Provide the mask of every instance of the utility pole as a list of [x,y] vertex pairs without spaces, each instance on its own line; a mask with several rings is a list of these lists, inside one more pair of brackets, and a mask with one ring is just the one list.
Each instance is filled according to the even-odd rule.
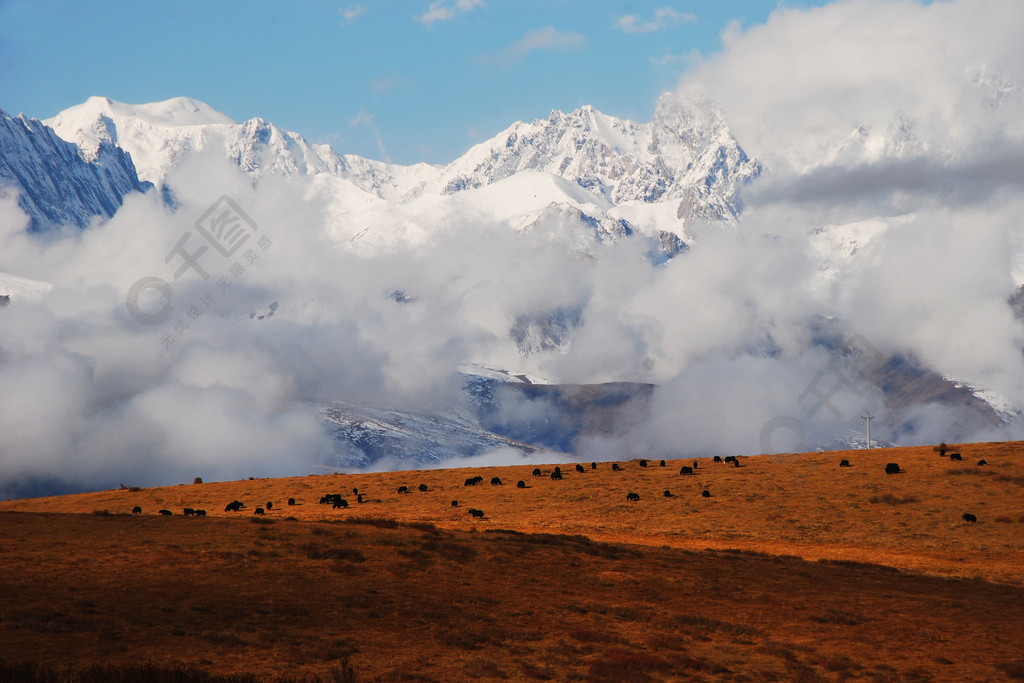
[[873,417],[870,412],[866,412],[862,417],[866,421],[867,449],[871,449],[870,428],[870,422]]

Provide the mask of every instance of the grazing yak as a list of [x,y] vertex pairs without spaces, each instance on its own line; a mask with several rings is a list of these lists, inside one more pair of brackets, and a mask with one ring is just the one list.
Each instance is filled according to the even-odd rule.
[[839,464],[840,467],[851,467],[851,465],[848,459],[843,459]]
[[706,489],[702,491],[702,497],[706,498],[710,498],[711,494],[709,490]]
[[613,463],[612,466],[612,470],[615,471],[621,471],[622,468],[621,468],[619,464],[615,463]]
[[519,480],[516,485],[518,489],[523,489],[527,488],[525,481],[521,480]]
[[134,506],[132,510],[132,514],[141,514],[143,509],[139,506]]
[[722,457],[717,455],[713,457],[713,462],[716,463],[722,463],[723,461]]
[[484,518],[484,513],[482,510],[471,508],[468,512],[472,517],[477,518]]
[[649,462],[645,459],[641,459],[639,462],[639,466],[642,468],[647,468]]
[[358,495],[357,493],[357,503],[361,503],[360,504],[365,502],[364,494],[363,493],[359,493]]
[[977,518],[974,514],[970,513],[964,513],[962,517],[965,522],[970,523],[977,523]]
[[585,471],[584,467],[580,464],[576,464],[575,467],[576,471],[580,473],[585,473]]
[[295,498],[290,497],[289,499],[288,497],[287,503],[289,506],[293,506],[297,504],[296,503]]
[[482,476],[476,475],[478,476],[470,477],[465,480],[464,486],[474,486],[481,483],[483,480]]
[[901,472],[900,466],[896,463],[887,463],[885,467],[885,474],[897,474]]
[[503,485],[503,483],[500,477],[492,477],[490,483],[492,486]]
[[640,498],[639,494],[632,492],[628,493],[626,497],[627,501],[638,501],[641,499]]
[[184,508],[183,511],[184,516],[189,517],[189,516],[193,516],[195,514],[195,510],[192,508]]
[[206,510],[204,509],[197,509],[194,511],[194,515],[198,517],[206,517]]
[[397,492],[399,494],[406,494],[410,491],[408,491],[408,487],[403,485],[403,486],[398,487]]
[[265,513],[264,508],[260,507],[256,507],[254,511],[254,515],[264,515]]
[[952,461],[962,461],[963,459],[960,453],[958,452],[953,452],[949,453],[949,459]]
[[266,504],[266,510],[271,510],[273,507],[273,503],[272,501],[268,501]]
[[543,476],[541,471],[540,468],[535,468],[532,472],[532,476],[537,477]]
[[694,473],[693,468],[689,466],[682,466],[680,470],[680,474],[683,475],[693,475]]
[[561,473],[559,469],[557,468],[551,473],[550,478],[553,480],[562,480],[563,478]]
[[987,465],[987,461],[984,459],[982,459],[978,461],[977,466],[983,466]]
[[161,509],[160,511],[159,509],[159,514],[165,516],[171,516],[174,514],[169,510],[165,509]]
[[452,500],[451,503],[451,507],[453,507],[454,508],[459,506],[459,504],[458,500]]
[[429,490],[429,489],[428,485],[422,483],[418,485],[418,490],[421,492],[425,492]]
[[596,470],[597,469],[597,465],[596,461],[595,461],[591,463],[591,468],[592,470]]
[[[333,509],[343,509],[348,507],[348,502],[344,499],[339,496],[333,500]],[[357,494],[361,496],[363,494]]]
[[660,459],[660,467],[666,467],[666,461],[662,459],[661,461]]
[[237,512],[241,510],[244,505],[241,501],[235,500],[225,506],[225,512]]
[[665,490],[663,494],[663,497],[673,497],[673,495],[670,490]]

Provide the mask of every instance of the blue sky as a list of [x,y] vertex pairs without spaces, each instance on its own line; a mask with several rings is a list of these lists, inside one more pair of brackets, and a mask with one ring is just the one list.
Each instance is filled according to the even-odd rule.
[[[141,3],[136,0],[0,0],[0,109],[44,119],[95,94],[130,103],[152,102],[182,95],[202,100],[239,121],[257,115],[315,141],[331,143],[337,151],[405,163],[445,163],[514,122],[590,104],[609,114],[639,121],[649,121],[659,94],[674,87],[688,65],[721,49],[721,33],[734,22],[745,28],[761,24],[780,3],[776,0],[675,1],[511,0],[255,0],[244,2],[181,0],[170,3]],[[794,8],[830,4],[824,0],[788,0],[784,6]]]

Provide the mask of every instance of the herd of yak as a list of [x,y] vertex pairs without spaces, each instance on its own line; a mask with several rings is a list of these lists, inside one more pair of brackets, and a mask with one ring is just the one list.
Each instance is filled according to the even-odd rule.
[[[348,500],[337,492],[320,496],[319,504],[330,505],[335,509],[349,508]],[[947,444],[943,443],[933,449],[942,457],[948,457],[952,461],[962,461],[962,455],[958,452],[948,452]],[[714,456],[713,462],[717,464],[730,464],[737,468],[741,467],[739,456]],[[680,475],[694,475],[699,466],[697,461],[693,461],[692,465],[683,465],[680,469]],[[239,512],[246,506],[240,501],[234,500],[225,506],[225,512]],[[884,472],[888,475],[906,472],[896,463],[886,463]],[[184,516],[206,517],[206,510],[203,509],[183,508]],[[478,475],[465,479],[464,487],[476,486],[484,482],[484,478]],[[273,509],[273,501],[268,501],[264,506],[254,508],[254,515],[264,515],[268,511]],[[552,480],[563,480],[563,474],[559,466],[555,466],[549,475]],[[472,518],[484,518],[484,511],[471,507],[468,512]],[[365,495],[356,488],[351,490],[358,503],[366,502]],[[640,495],[632,491],[626,494],[626,501],[635,502],[640,501]],[[965,513],[962,517],[965,522],[972,523],[977,522],[977,516],[971,513]],[[489,481],[492,486],[504,485],[500,477],[495,476]],[[397,494],[409,494],[409,486],[398,486]],[[611,471],[622,471],[622,465],[618,463],[611,463]],[[575,470],[579,473],[586,473],[586,468],[581,464],[575,464]],[[640,468],[647,468],[650,464],[645,458],[638,461]],[[538,477],[544,476],[540,468],[535,468],[531,476]],[[839,467],[852,467],[848,459],[844,459],[839,463]],[[166,516],[174,515],[171,510],[162,509],[157,513]],[[419,484],[418,491],[425,492],[430,489],[426,484]],[[705,488],[701,493],[702,497],[711,498],[711,492]],[[519,480],[516,485],[519,489],[527,488],[525,481]],[[134,506],[132,514],[142,514],[142,507]],[[287,505],[292,506],[297,504],[295,498],[287,498]],[[674,497],[670,490],[664,490],[663,497]],[[598,466],[597,462],[590,462],[590,470],[596,470]],[[451,507],[459,507],[459,500],[452,500]],[[987,462],[983,459],[978,461],[977,466],[985,466]],[[666,460],[660,460],[659,467],[666,467]]]

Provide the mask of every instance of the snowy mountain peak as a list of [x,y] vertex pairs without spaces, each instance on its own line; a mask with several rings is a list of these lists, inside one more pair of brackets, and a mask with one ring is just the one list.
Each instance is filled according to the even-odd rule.
[[0,111],[0,186],[12,186],[19,191],[19,204],[31,219],[31,229],[38,231],[70,223],[84,229],[95,216],[111,217],[121,205],[126,194],[148,190],[148,184],[140,182],[130,156],[106,140],[97,141],[90,159],[84,158],[78,147],[62,139],[50,128],[38,120],[22,116],[13,118]]
[[530,123],[517,122],[494,138],[476,146],[445,169],[443,191],[449,194],[490,184],[524,171],[543,171],[568,179],[617,205],[632,202],[651,203],[669,201],[681,202],[677,214],[684,223],[692,219],[729,220],[739,213],[738,193],[740,186],[761,174],[761,164],[747,157],[729,130],[717,108],[706,102],[689,103],[672,94],[660,98],[652,124],[640,124],[603,114],[588,104],[567,114],[554,110],[547,119],[538,119]]

